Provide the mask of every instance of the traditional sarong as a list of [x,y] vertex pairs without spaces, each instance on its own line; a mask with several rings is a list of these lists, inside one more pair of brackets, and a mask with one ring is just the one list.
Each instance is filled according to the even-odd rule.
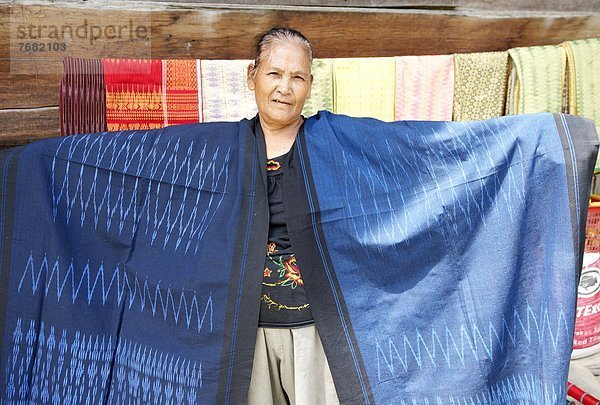
[[161,60],[121,59],[103,59],[106,90],[106,120],[109,131],[148,129],[160,128],[165,126],[165,101],[163,97],[163,64]]
[[313,59],[311,70],[313,76],[313,80],[311,92],[311,96],[306,101],[303,109],[302,114],[307,117],[314,115],[319,111],[323,110],[332,111],[333,109],[333,82],[332,59]]
[[394,94],[395,72],[395,61],[393,57],[387,58],[342,58],[333,60],[334,100],[334,109],[336,113],[359,117],[372,117],[387,121],[393,121],[395,98]]
[[254,94],[247,86],[247,67],[253,61],[247,60],[201,60],[201,74],[203,86],[203,96],[204,116],[203,121],[207,122],[226,121],[237,121],[243,118],[251,118],[257,113],[257,109]]
[[201,122],[202,101],[202,93],[200,69],[200,60],[163,60],[163,80],[164,102],[166,107],[165,116],[165,125],[171,125],[193,123]]
[[[596,129],[600,134],[600,38],[574,41],[569,41],[561,44],[566,53],[568,70],[568,113],[578,115],[594,120],[596,124]],[[600,159],[596,164],[596,170],[600,170]]]
[[455,80],[453,114],[453,120],[458,121],[479,120],[502,116],[504,112],[504,108],[506,97],[506,87],[508,67],[508,54],[504,52],[482,52],[484,53],[455,54]]
[[[573,331],[577,277],[581,262],[590,179],[598,145],[592,122],[581,117],[545,114],[512,116],[478,122],[383,122],[372,119],[356,119],[324,112],[307,120],[286,163],[284,195],[286,222],[296,256],[302,263],[306,291],[341,403],[413,403],[564,404]],[[245,403],[253,358],[268,227],[265,144],[256,119],[249,121],[174,126],[152,131],[129,131],[56,138],[1,152],[0,301],[1,368],[0,395],[2,402],[106,403]]]
[[83,59],[67,57],[63,60],[64,72],[61,80],[60,103],[60,120],[61,136],[107,131],[105,115],[105,94],[103,70],[101,61],[97,59]]
[[410,56],[396,57],[395,120],[421,120],[444,121],[452,120],[452,111],[454,91],[454,55],[432,55],[428,56]]
[[563,92],[566,64],[566,56],[563,48],[559,46],[535,46],[531,47],[514,48],[509,50],[511,66],[509,76],[507,110],[507,114],[523,114],[541,112],[563,112]]

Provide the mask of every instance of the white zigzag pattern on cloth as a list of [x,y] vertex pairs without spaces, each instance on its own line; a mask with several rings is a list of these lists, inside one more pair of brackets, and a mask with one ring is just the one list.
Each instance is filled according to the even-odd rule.
[[[52,202],[54,223],[58,220],[59,211],[64,211],[65,222],[70,225],[75,214],[79,214],[79,224],[81,228],[91,217],[95,229],[102,225],[109,231],[116,224],[120,236],[127,226],[132,238],[139,226],[145,226],[144,234],[149,235],[152,246],[160,241],[164,250],[171,239],[175,239],[174,250],[184,247],[186,254],[195,240],[195,251],[224,199],[229,180],[230,148],[222,150],[217,146],[210,152],[206,143],[198,146],[201,150],[200,158],[196,160],[191,157],[195,146],[193,140],[184,146],[180,138],[170,138],[160,153],[156,147],[161,139],[160,135],[150,139],[147,135],[117,133],[109,135],[102,134],[67,137],[61,142],[52,161]],[[103,162],[111,171],[108,176],[100,175],[104,169],[97,168]],[[174,196],[179,197],[179,202],[175,202]],[[66,160],[60,153],[66,153]],[[165,187],[167,192],[159,193]]]
[[428,398],[424,397],[413,398],[409,400],[401,399],[393,403],[400,405],[516,405],[549,404],[562,404],[566,397],[566,387],[546,384],[534,375],[524,373],[517,374],[497,382],[490,386],[484,391],[468,397],[438,396]]
[[[501,204],[506,208],[506,215],[512,221],[515,216],[513,209],[515,202],[525,204],[525,177],[521,163],[513,167],[506,167],[506,178],[504,186],[497,175],[486,176],[484,169],[494,162],[489,152],[492,145],[504,152],[504,161],[509,164],[511,153],[521,157],[522,153],[518,143],[512,148],[507,148],[515,136],[495,137],[495,144],[486,146],[487,162],[479,163],[478,157],[472,154],[475,149],[473,143],[487,142],[486,138],[478,138],[473,131],[472,136],[451,137],[452,147],[446,146],[446,151],[433,148],[419,152],[417,145],[420,139],[403,134],[411,153],[385,140],[386,147],[378,150],[374,145],[372,152],[380,164],[370,164],[364,152],[359,156],[349,155],[342,150],[342,160],[346,169],[343,174],[345,201],[351,217],[362,217],[364,222],[353,221],[355,234],[375,245],[384,246],[390,241],[403,240],[408,243],[406,230],[436,229],[435,216],[425,215],[426,221],[417,225],[411,212],[416,208],[407,204],[410,196],[423,195],[424,211],[434,213],[433,203],[445,208],[451,225],[450,231],[457,235],[461,232],[457,224],[464,222],[469,229],[474,228],[472,209],[482,223],[486,223],[486,210],[490,205]],[[436,187],[432,190],[427,190],[422,186],[427,183],[426,177],[431,177]],[[457,167],[460,177],[456,178],[451,175],[450,167]],[[383,207],[377,205],[377,196],[386,196]],[[469,157],[456,155],[455,150],[465,150]],[[352,162],[361,159],[366,163],[359,167]],[[501,120],[480,125],[502,125]],[[457,191],[463,192],[462,199],[457,195]],[[468,170],[464,167],[466,160],[470,166]],[[438,132],[433,132],[434,136],[439,137]],[[447,129],[452,132],[452,125]],[[473,175],[478,179],[474,182]]]
[[[452,328],[446,324],[440,332],[433,327],[430,332],[423,332],[418,329],[412,334],[402,333],[396,338],[389,337],[382,342],[375,338],[376,345],[378,377],[382,380],[390,376],[382,376],[386,369],[394,377],[398,375],[400,369],[407,372],[412,364],[422,370],[426,363],[435,369],[443,365],[450,367],[471,367],[473,363],[466,363],[467,358],[471,356],[475,361],[486,360],[493,361],[495,354],[503,355],[509,347],[515,348],[519,344],[535,344],[539,347],[550,348],[555,351],[569,344],[573,332],[562,309],[558,314],[555,320],[551,320],[548,305],[543,305],[537,314],[528,302],[522,314],[514,307],[511,323],[503,316],[500,325],[495,325],[490,322],[485,326],[459,324]],[[387,344],[387,356],[384,348]]]
[[168,353],[121,338],[116,346],[112,336],[87,334],[78,330],[73,333],[66,329],[62,330],[31,320],[26,333],[24,324],[28,321],[18,318],[12,335],[13,347],[8,355],[3,392],[7,403],[22,402],[66,404],[101,403],[108,399],[109,403],[183,403],[196,403],[202,386],[202,364],[184,357]]
[[[162,315],[163,320],[167,321],[171,317],[176,325],[183,321],[188,329],[195,324],[199,333],[207,320],[209,331],[213,330],[213,303],[211,293],[207,298],[202,315],[198,303],[198,298],[196,294],[182,290],[174,294],[171,287],[161,289],[160,280],[154,288],[150,287],[147,280],[141,281],[136,274],[133,279],[122,269],[118,265],[112,272],[106,271],[102,263],[96,270],[87,263],[78,280],[72,261],[62,276],[60,258],[56,259],[50,268],[48,259],[45,255],[37,267],[34,263],[34,259],[31,254],[17,288],[20,293],[24,291],[24,285],[30,285],[32,294],[41,289],[47,298],[50,291],[55,292],[57,301],[62,299],[64,294],[74,305],[79,297],[79,302],[84,301],[89,305],[94,298],[101,301],[104,306],[109,298],[119,304],[123,302],[123,297],[127,297],[126,308],[131,310],[137,302],[140,312],[149,309],[153,316]],[[70,289],[70,297],[66,294]],[[66,286],[71,287],[65,291]]]

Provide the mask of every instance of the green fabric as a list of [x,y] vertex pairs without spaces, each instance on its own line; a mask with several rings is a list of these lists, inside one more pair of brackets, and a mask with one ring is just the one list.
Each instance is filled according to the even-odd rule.
[[[597,130],[600,134],[600,38],[593,38],[566,42],[562,44],[567,54],[569,73],[569,113],[582,116],[591,119],[595,121]],[[600,170],[600,156],[596,163],[596,170]]]
[[542,112],[551,112],[555,113],[562,112],[563,98],[563,85],[566,59],[565,52],[561,46],[539,46],[515,48],[509,50],[512,66],[509,105],[508,112],[512,114],[522,114]]
[[302,114],[307,117],[311,116],[322,110],[333,111],[333,84],[332,61],[331,59],[314,59],[312,65],[311,71],[312,69],[313,80],[310,98],[307,99]]

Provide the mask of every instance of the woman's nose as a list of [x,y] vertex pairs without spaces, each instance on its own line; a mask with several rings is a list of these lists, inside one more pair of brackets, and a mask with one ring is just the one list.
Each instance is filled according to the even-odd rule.
[[284,75],[285,76],[282,76],[280,81],[279,83],[278,90],[283,94],[288,94],[291,88],[291,79],[288,77]]

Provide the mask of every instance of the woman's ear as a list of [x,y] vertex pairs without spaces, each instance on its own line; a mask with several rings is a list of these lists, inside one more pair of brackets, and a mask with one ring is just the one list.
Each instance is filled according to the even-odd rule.
[[312,87],[313,81],[313,76],[311,73],[309,80],[309,88],[308,93],[306,99],[310,98],[311,94]]
[[255,90],[254,75],[255,77],[255,68],[254,64],[249,64],[247,70],[247,85],[250,90],[253,91]]

